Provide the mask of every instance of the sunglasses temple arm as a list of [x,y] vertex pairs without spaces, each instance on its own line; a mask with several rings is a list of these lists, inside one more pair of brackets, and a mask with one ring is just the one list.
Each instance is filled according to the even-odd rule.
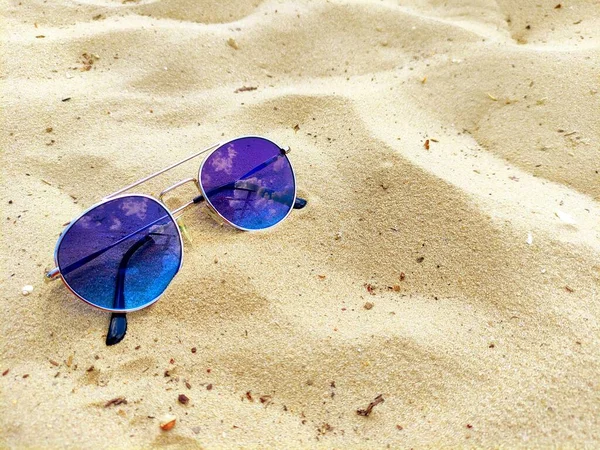
[[[157,219],[151,223],[133,232],[110,245],[91,254],[71,264],[64,269],[61,273],[66,274],[77,269],[83,265],[88,263],[105,253],[107,251],[140,232],[143,231],[168,217],[166,215]],[[46,273],[46,279],[50,280],[55,278],[60,272],[59,268],[57,267]],[[159,233],[153,233],[156,234],[161,234]]]
[[[194,204],[201,203],[204,199],[203,195],[199,195],[193,199],[193,200],[174,211],[174,214],[179,212]],[[300,197],[296,197],[293,207],[293,209],[303,209],[307,204],[307,200]],[[228,187],[224,186],[216,189],[219,190],[225,189]]]
[[[153,238],[149,235],[147,235],[135,243],[124,255],[119,266],[117,276],[114,303],[112,308],[119,309],[125,309],[125,279],[127,267],[132,256],[137,251],[148,242],[153,241]],[[122,341],[125,336],[127,329],[127,320],[126,313],[112,313],[106,340],[106,346],[114,345]]]
[[[237,190],[235,189],[258,192],[261,188],[257,185],[246,183],[242,186],[238,185],[238,183],[276,161],[281,155],[277,155],[269,159],[242,176],[238,180],[218,187],[211,190],[208,194],[211,195],[228,189]],[[296,197],[296,200],[293,206],[294,209],[301,209],[305,207],[308,201],[300,197]],[[205,198],[201,195],[199,195],[190,202],[174,212],[178,212],[186,208],[192,204],[196,204],[202,202]],[[277,197],[272,199],[277,200]]]
[[[282,153],[272,157],[260,164],[242,176],[236,181],[216,188],[210,192],[210,194],[219,192],[228,189],[237,189],[255,191],[257,191],[261,188],[250,184],[244,187],[236,186],[236,183],[245,179],[273,163],[279,158],[286,155],[290,150],[282,149]],[[305,207],[308,201],[300,197],[296,197],[296,200],[293,206],[294,209],[301,209]],[[193,203],[198,203],[204,199],[201,195],[193,199]]]
[[[68,266],[64,269],[64,273],[66,274],[93,260],[131,236],[130,235],[105,248],[83,258]],[[182,211],[195,204],[201,203],[205,199],[201,194],[191,201],[174,211],[173,214],[174,215]],[[45,278],[48,281],[56,279],[60,273],[59,267],[56,267],[46,273]],[[292,209],[301,209],[305,207],[308,201],[297,196]],[[138,230],[132,234],[142,231],[148,227],[144,227],[143,229]],[[227,187],[224,186],[218,189],[224,189]],[[156,221],[164,219],[164,217],[158,220]],[[154,225],[153,224],[147,225],[149,226]]]
[[283,152],[279,154],[270,158],[259,165],[255,167],[245,174],[240,177],[237,181],[239,181],[247,178],[259,171],[268,166],[274,162],[279,158],[283,156],[286,154],[284,150],[281,151]]

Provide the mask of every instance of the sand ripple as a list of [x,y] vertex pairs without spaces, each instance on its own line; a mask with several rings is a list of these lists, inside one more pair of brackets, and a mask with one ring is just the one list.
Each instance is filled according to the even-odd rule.
[[[4,14],[2,77],[3,342],[0,363],[1,409],[0,442],[7,447],[214,447],[464,447],[597,447],[600,441],[599,402],[600,171],[598,67],[600,22],[594,2],[534,2],[471,0],[448,2],[418,0],[396,1],[131,1],[91,0],[44,2],[37,0],[8,5]],[[300,192],[310,204],[272,232],[246,235],[216,225],[204,212],[190,213],[184,221],[190,233],[183,269],[160,303],[132,316],[127,339],[114,349],[103,346],[108,317],[75,300],[62,285],[41,282],[62,225],[107,193],[215,141],[243,134],[263,134],[291,147]],[[193,163],[147,187],[151,194],[198,170]],[[178,415],[178,424],[170,433],[160,432],[157,418],[168,411]],[[367,418],[355,414],[380,393],[386,400]],[[124,395],[129,403],[105,409],[106,401]],[[192,399],[187,407],[176,402],[180,392]],[[23,298],[20,288],[30,283],[35,292]],[[257,87],[253,92],[233,93],[241,86]],[[82,54],[95,55],[88,71]]]

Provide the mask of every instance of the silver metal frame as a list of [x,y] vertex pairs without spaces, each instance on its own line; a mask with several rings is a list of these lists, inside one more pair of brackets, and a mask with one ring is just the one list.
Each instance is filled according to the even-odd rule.
[[175,225],[179,237],[181,248],[181,256],[178,268],[173,277],[169,283],[170,284],[180,270],[183,264],[184,252],[183,239],[175,218],[164,203],[151,196],[143,194],[128,194],[124,195],[112,196],[110,198],[106,198],[82,212],[77,218],[71,221],[61,234],[57,242],[54,253],[54,257],[56,268],[45,276],[50,278],[50,273],[57,269],[56,275],[60,277],[67,288],[77,297],[92,306],[98,309],[110,312],[120,312],[125,313],[137,311],[147,307],[153,304],[165,293],[166,289],[150,302],[142,306],[125,310],[120,310],[102,307],[94,304],[87,300],[76,292],[69,284],[65,278],[61,276],[58,267],[58,251],[63,238],[71,227],[83,216],[95,208],[110,201],[120,198],[127,197],[140,197],[147,198],[157,203],[163,207]]
[[[99,202],[91,206],[70,222],[62,232],[57,242],[54,253],[55,268],[47,272],[44,278],[48,281],[60,278],[68,289],[77,297],[90,305],[102,310],[112,312],[122,312],[126,313],[136,311],[147,307],[153,304],[163,295],[166,290],[149,303],[143,306],[126,310],[116,310],[100,307],[93,304],[75,292],[60,273],[58,265],[58,250],[64,236],[74,223],[91,210],[111,200],[123,197],[136,196],[147,198],[157,202],[165,209],[173,221],[177,225],[177,220],[187,208],[195,204],[193,200],[186,203],[171,212],[162,199],[165,194],[188,182],[193,182],[201,193],[210,212],[216,215],[226,223],[235,228],[243,231],[258,232],[274,228],[286,219],[292,211],[297,195],[296,178],[292,163],[287,156],[291,151],[290,147],[283,148],[270,139],[254,135],[243,135],[227,141],[214,144],[165,168],[143,178],[106,196]],[[294,198],[289,211],[281,220],[269,227],[259,230],[246,228],[238,226],[222,216],[210,202],[207,197],[201,182],[201,173],[206,161],[213,153],[224,145],[243,138],[259,138],[272,143],[283,151],[291,169],[294,183]],[[181,180],[165,189],[159,194],[158,199],[149,195],[135,193],[122,195],[125,192],[207,152],[211,152],[203,160],[198,171],[198,177]],[[183,241],[181,232],[177,226],[177,230],[182,250],[180,264],[172,280],[173,280],[183,265]]]

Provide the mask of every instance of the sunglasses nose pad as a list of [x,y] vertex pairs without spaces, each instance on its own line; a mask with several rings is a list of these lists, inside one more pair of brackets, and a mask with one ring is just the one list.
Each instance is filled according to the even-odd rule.
[[223,226],[225,222],[223,219],[210,204],[206,203],[207,210],[210,217],[214,220],[220,225]]
[[188,231],[186,226],[182,218],[180,217],[176,219],[176,222],[181,233],[184,239],[190,243],[190,244],[194,244],[191,236]]

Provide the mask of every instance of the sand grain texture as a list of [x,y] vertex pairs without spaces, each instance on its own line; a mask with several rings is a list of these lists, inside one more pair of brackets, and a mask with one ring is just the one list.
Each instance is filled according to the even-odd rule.
[[[33,0],[3,2],[1,82],[2,217],[1,344],[0,375],[0,446],[5,447],[98,448],[175,446],[194,448],[335,448],[540,447],[600,447],[600,202],[600,3],[589,1],[466,0],[346,1],[199,1]],[[185,215],[192,242],[186,242],[184,266],[163,298],[151,308],[131,315],[127,338],[114,348],[103,345],[109,317],[75,299],[60,282],[44,284],[42,273],[52,265],[52,251],[63,225],[103,196],[208,144],[243,134],[263,134],[291,148],[300,194],[310,200],[307,209],[295,211],[283,225],[267,233],[242,233],[217,225],[202,209]],[[195,174],[198,164],[193,162],[150,184],[142,192],[155,194],[177,180]],[[366,418],[355,413],[381,393],[385,399]],[[179,418],[171,432],[160,431],[159,422],[166,413]],[[24,285],[34,286],[31,295],[21,295]],[[104,405],[119,396],[128,403]],[[245,85],[257,90],[234,93]]]

